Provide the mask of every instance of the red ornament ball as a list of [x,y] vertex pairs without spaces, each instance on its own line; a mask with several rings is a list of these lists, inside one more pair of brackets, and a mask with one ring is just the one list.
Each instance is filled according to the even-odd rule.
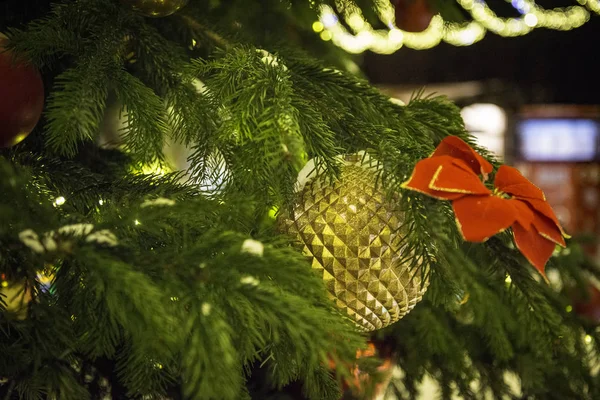
[[427,29],[435,13],[427,0],[394,0],[396,26],[401,29],[408,32],[421,32]]
[[0,37],[0,148],[13,146],[26,138],[36,125],[41,115],[44,103],[44,87],[40,73],[32,66],[19,57],[15,59],[14,53],[5,50],[6,40]]

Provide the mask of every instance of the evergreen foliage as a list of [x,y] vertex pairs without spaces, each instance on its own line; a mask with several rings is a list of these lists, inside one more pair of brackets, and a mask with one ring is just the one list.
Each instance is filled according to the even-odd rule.
[[[195,0],[172,17],[146,19],[116,0],[65,0],[61,2],[8,0],[8,16],[0,15],[0,30],[9,35],[11,48],[28,56],[42,71],[48,91],[45,113],[33,134],[20,145],[0,151],[0,271],[12,282],[22,282],[34,294],[25,320],[3,311],[0,320],[0,399],[52,399],[149,398],[197,399],[301,398],[336,400],[340,395],[339,383],[367,340],[328,298],[321,279],[313,274],[305,258],[278,229],[271,210],[291,207],[297,174],[310,157],[334,180],[339,168],[338,155],[364,150],[383,167],[377,183],[392,195],[400,195],[410,265],[423,263],[431,285],[423,301],[403,320],[373,335],[372,339],[387,345],[405,375],[396,385],[399,396],[416,397],[418,384],[427,373],[440,383],[444,400],[456,392],[467,398],[482,398],[488,389],[497,398],[600,398],[600,386],[592,368],[598,361],[600,337],[594,325],[566,310],[568,299],[540,279],[514,248],[508,235],[501,235],[483,244],[462,243],[449,205],[399,188],[418,160],[428,156],[443,137],[456,134],[469,142],[458,108],[445,99],[416,97],[406,106],[398,106],[365,81],[342,70],[343,61],[331,66],[297,49],[308,44],[318,57],[323,55],[322,42],[307,39],[319,4],[333,1],[291,1]],[[582,285],[599,271],[574,247],[572,253],[561,253],[550,265],[566,281]],[[191,148],[189,176],[181,172],[150,174],[140,172],[148,165],[168,168],[164,148],[167,141]],[[116,102],[123,124],[118,140],[109,148],[98,145],[110,102]],[[522,393],[515,396],[504,381],[505,372],[520,376]],[[53,277],[51,286],[44,286],[37,275],[43,270]]]

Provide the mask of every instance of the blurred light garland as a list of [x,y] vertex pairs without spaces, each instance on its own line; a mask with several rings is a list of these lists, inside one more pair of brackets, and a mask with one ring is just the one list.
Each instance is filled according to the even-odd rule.
[[600,0],[577,0],[577,2],[583,6],[585,6],[591,11],[595,12],[596,14],[600,14]]
[[[382,54],[391,54],[404,46],[414,49],[429,49],[443,41],[455,46],[468,46],[483,39],[487,31],[506,37],[522,36],[537,28],[543,28],[566,31],[582,26],[590,19],[590,11],[600,14],[600,0],[576,0],[580,4],[564,8],[544,9],[531,0],[507,0],[523,16],[516,18],[499,18],[483,0],[457,0],[458,4],[470,14],[473,20],[465,23],[455,23],[444,21],[440,14],[433,17],[428,28],[421,32],[416,33],[400,30],[395,23],[395,10],[390,0],[375,0],[378,19],[390,29],[375,29],[367,22],[358,6],[352,0],[337,0],[336,5],[338,12],[328,5],[321,5],[319,21],[313,23],[312,28],[325,41],[332,40],[334,44],[351,53],[359,53],[369,50]],[[350,30],[341,22],[341,17]]]

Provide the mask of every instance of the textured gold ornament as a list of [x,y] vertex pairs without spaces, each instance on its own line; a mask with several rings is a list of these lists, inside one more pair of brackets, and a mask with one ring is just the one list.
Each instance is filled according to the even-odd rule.
[[336,304],[341,308],[365,330],[370,331],[388,326],[406,315],[421,300],[429,282],[422,283],[421,267],[411,268],[404,248],[402,230],[403,215],[377,186],[375,171],[360,164],[360,156],[347,156],[338,181],[331,182],[322,175],[308,181],[299,194],[292,215],[281,218],[287,233],[295,234],[304,246],[304,253],[311,257],[313,268],[319,271]]
[[145,16],[152,17],[166,17],[176,12],[187,4],[189,0],[121,0],[121,2],[130,6],[135,11]]

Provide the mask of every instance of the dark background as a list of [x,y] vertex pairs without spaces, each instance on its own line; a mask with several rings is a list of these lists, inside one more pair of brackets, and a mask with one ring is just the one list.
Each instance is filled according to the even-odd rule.
[[369,79],[376,85],[419,85],[471,81],[475,80],[488,82],[490,87],[488,94],[503,98],[503,102],[540,103],[599,104],[600,82],[600,16],[592,15],[590,21],[578,28],[567,32],[555,31],[539,28],[522,37],[504,38],[487,31],[483,40],[466,47],[456,47],[443,43],[429,50],[414,50],[404,47],[391,55],[381,55],[365,52],[364,69]]

